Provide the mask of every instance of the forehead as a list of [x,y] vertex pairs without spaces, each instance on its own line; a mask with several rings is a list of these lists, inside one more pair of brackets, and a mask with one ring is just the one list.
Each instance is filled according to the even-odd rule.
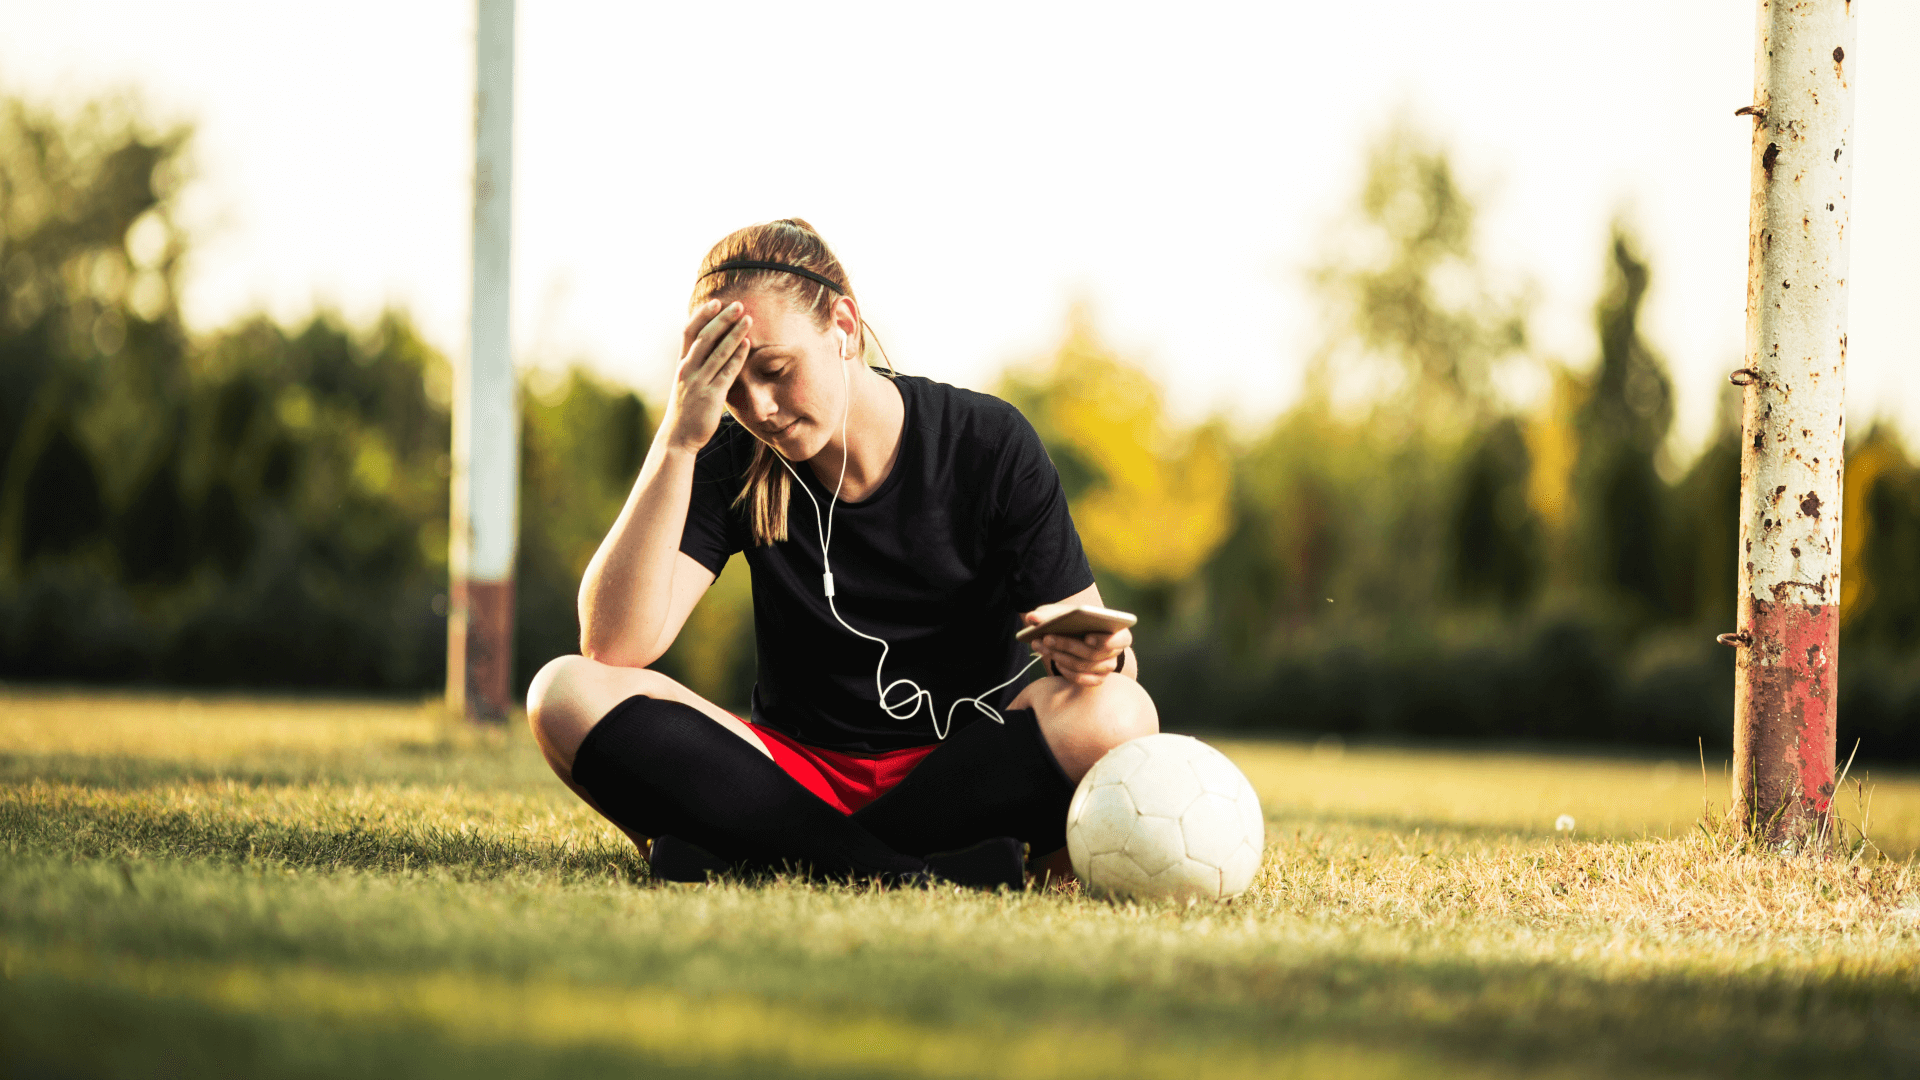
[[756,347],[793,343],[810,336],[817,337],[821,333],[809,314],[797,309],[785,295],[765,290],[758,290],[735,298],[743,305],[745,313],[754,319],[750,335]]

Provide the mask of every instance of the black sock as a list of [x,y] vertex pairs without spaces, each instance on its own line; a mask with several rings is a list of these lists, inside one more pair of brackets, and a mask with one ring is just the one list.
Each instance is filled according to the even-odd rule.
[[894,849],[914,855],[959,849],[991,837],[1014,836],[1030,845],[1032,856],[1039,857],[1065,846],[1065,816],[1076,785],[1069,781],[1046,744],[1032,709],[1003,710],[1004,726],[984,717],[955,732],[916,766],[902,782],[853,815],[853,819]]
[[804,788],[759,750],[700,711],[679,702],[634,696],[617,705],[589,732],[576,752],[571,776],[614,821],[631,830],[652,837],[671,835],[705,849],[722,859],[757,870],[806,869],[834,878],[908,879],[926,870],[924,861],[901,854]]

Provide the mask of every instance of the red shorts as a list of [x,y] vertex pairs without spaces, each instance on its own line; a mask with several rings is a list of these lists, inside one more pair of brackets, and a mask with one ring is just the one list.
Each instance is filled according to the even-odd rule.
[[778,765],[793,778],[828,804],[846,814],[857,811],[902,781],[938,744],[889,751],[874,755],[857,755],[809,746],[771,728],[755,725],[742,718],[761,739]]

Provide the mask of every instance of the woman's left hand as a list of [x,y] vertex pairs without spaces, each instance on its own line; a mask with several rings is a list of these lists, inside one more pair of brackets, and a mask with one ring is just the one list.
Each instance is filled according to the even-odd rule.
[[[1115,672],[1133,637],[1128,628],[1111,633],[1091,633],[1083,635],[1047,635],[1030,639],[1029,646],[1051,666],[1051,672],[1080,686],[1097,687]],[[1056,613],[1044,607],[1023,616],[1026,625],[1038,625]]]

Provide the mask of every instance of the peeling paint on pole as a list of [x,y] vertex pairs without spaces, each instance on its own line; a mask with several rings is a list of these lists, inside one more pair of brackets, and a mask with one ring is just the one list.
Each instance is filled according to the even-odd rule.
[[1739,648],[1735,694],[1735,798],[1742,818],[1756,834],[1787,847],[1802,845],[1829,808],[1833,796],[1840,584],[1849,203],[1855,24],[1849,0],[1760,0],[1754,104],[1738,111],[1754,118],[1745,366],[1732,379],[1744,388],[1738,631],[1721,639]]
[[514,593],[512,576],[517,540],[518,429],[515,376],[509,350],[508,302],[511,216],[514,0],[476,0],[475,170],[473,180],[472,305],[466,362],[456,365],[453,428],[447,702],[450,708],[474,719],[503,720],[511,708],[511,649]]

